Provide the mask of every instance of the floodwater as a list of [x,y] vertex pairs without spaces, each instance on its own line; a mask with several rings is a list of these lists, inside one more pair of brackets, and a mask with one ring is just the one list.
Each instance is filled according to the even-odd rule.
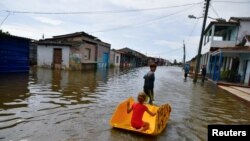
[[183,78],[182,68],[162,66],[157,68],[156,72],[155,89],[155,103],[158,105],[165,103],[170,103],[172,107],[170,119],[166,129],[158,137],[153,137],[141,135],[121,130],[113,129],[109,126],[109,121],[118,103],[131,96],[135,98],[143,86],[143,75],[149,70],[148,67],[129,69],[130,70],[111,69],[105,70],[81,72],[77,71],[54,71],[46,69],[31,69],[29,74],[22,73],[8,74],[0,74],[0,140],[7,141],[88,141],[149,141],[153,140],[166,141],[199,141],[207,140],[207,124],[250,124],[250,111],[249,104],[239,99],[227,92],[219,88],[214,84],[208,81],[203,84],[198,81],[195,85],[189,77],[185,82]]

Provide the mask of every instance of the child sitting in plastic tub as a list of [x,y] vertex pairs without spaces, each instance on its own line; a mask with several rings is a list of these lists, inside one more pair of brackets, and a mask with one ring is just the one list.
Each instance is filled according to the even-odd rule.
[[153,113],[150,111],[148,109],[144,104],[145,100],[146,100],[146,96],[144,92],[140,92],[138,95],[138,103],[134,103],[130,108],[130,102],[127,103],[127,113],[129,113],[133,110],[132,118],[131,119],[131,123],[132,127],[140,131],[147,131],[145,130],[149,129],[149,123],[142,120],[144,112],[146,111],[148,113],[152,116],[155,116],[156,114],[157,113]]

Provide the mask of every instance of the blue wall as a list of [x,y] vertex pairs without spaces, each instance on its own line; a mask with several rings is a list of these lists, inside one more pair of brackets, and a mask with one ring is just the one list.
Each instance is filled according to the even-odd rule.
[[0,35],[0,72],[27,72],[29,69],[29,44],[30,40],[25,38],[8,35]]

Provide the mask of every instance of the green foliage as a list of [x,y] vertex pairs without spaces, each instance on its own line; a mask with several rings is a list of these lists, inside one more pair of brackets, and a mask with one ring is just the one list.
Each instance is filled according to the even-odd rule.
[[0,28],[0,35],[10,35],[10,33],[8,32],[3,32]]
[[116,66],[114,64],[110,64],[110,68],[114,68]]
[[236,75],[238,75],[236,71],[228,70],[224,70],[226,71],[221,71],[220,77],[221,75],[221,80],[231,81],[232,80],[238,76]]

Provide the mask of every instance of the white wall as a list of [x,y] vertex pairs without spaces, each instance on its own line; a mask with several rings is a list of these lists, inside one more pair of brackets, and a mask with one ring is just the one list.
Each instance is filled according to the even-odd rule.
[[[120,53],[116,53],[115,51],[115,60],[114,58],[115,62],[114,64],[116,65],[114,66],[120,66],[120,63],[121,57]],[[119,59],[117,63],[117,56]]]
[[211,41],[207,42],[205,45],[203,44],[201,53],[204,54],[208,52],[209,52],[211,45]]
[[56,48],[61,48],[62,50],[62,67],[70,68],[69,67],[69,47],[67,46],[55,46],[47,45],[49,46],[43,45],[38,45],[37,48],[37,65],[41,67],[51,67],[49,68],[53,67],[51,65],[53,61],[53,49]]
[[235,45],[235,41],[217,41],[213,40],[211,43],[211,47],[234,47]]
[[244,83],[247,84],[248,84],[250,76],[250,60],[248,60],[246,71]]
[[246,35],[250,35],[250,21],[240,21],[239,32],[238,33],[237,40],[237,44],[241,42],[243,37]]
[[[250,54],[248,53],[243,53],[239,55],[240,57],[240,61],[238,73],[243,77],[245,75],[246,75],[245,78],[247,77],[248,78],[244,80],[243,79],[244,83],[248,83],[248,79],[250,74]],[[245,72],[245,68],[246,70],[246,74],[244,74]],[[247,64],[245,63],[248,62]]]

